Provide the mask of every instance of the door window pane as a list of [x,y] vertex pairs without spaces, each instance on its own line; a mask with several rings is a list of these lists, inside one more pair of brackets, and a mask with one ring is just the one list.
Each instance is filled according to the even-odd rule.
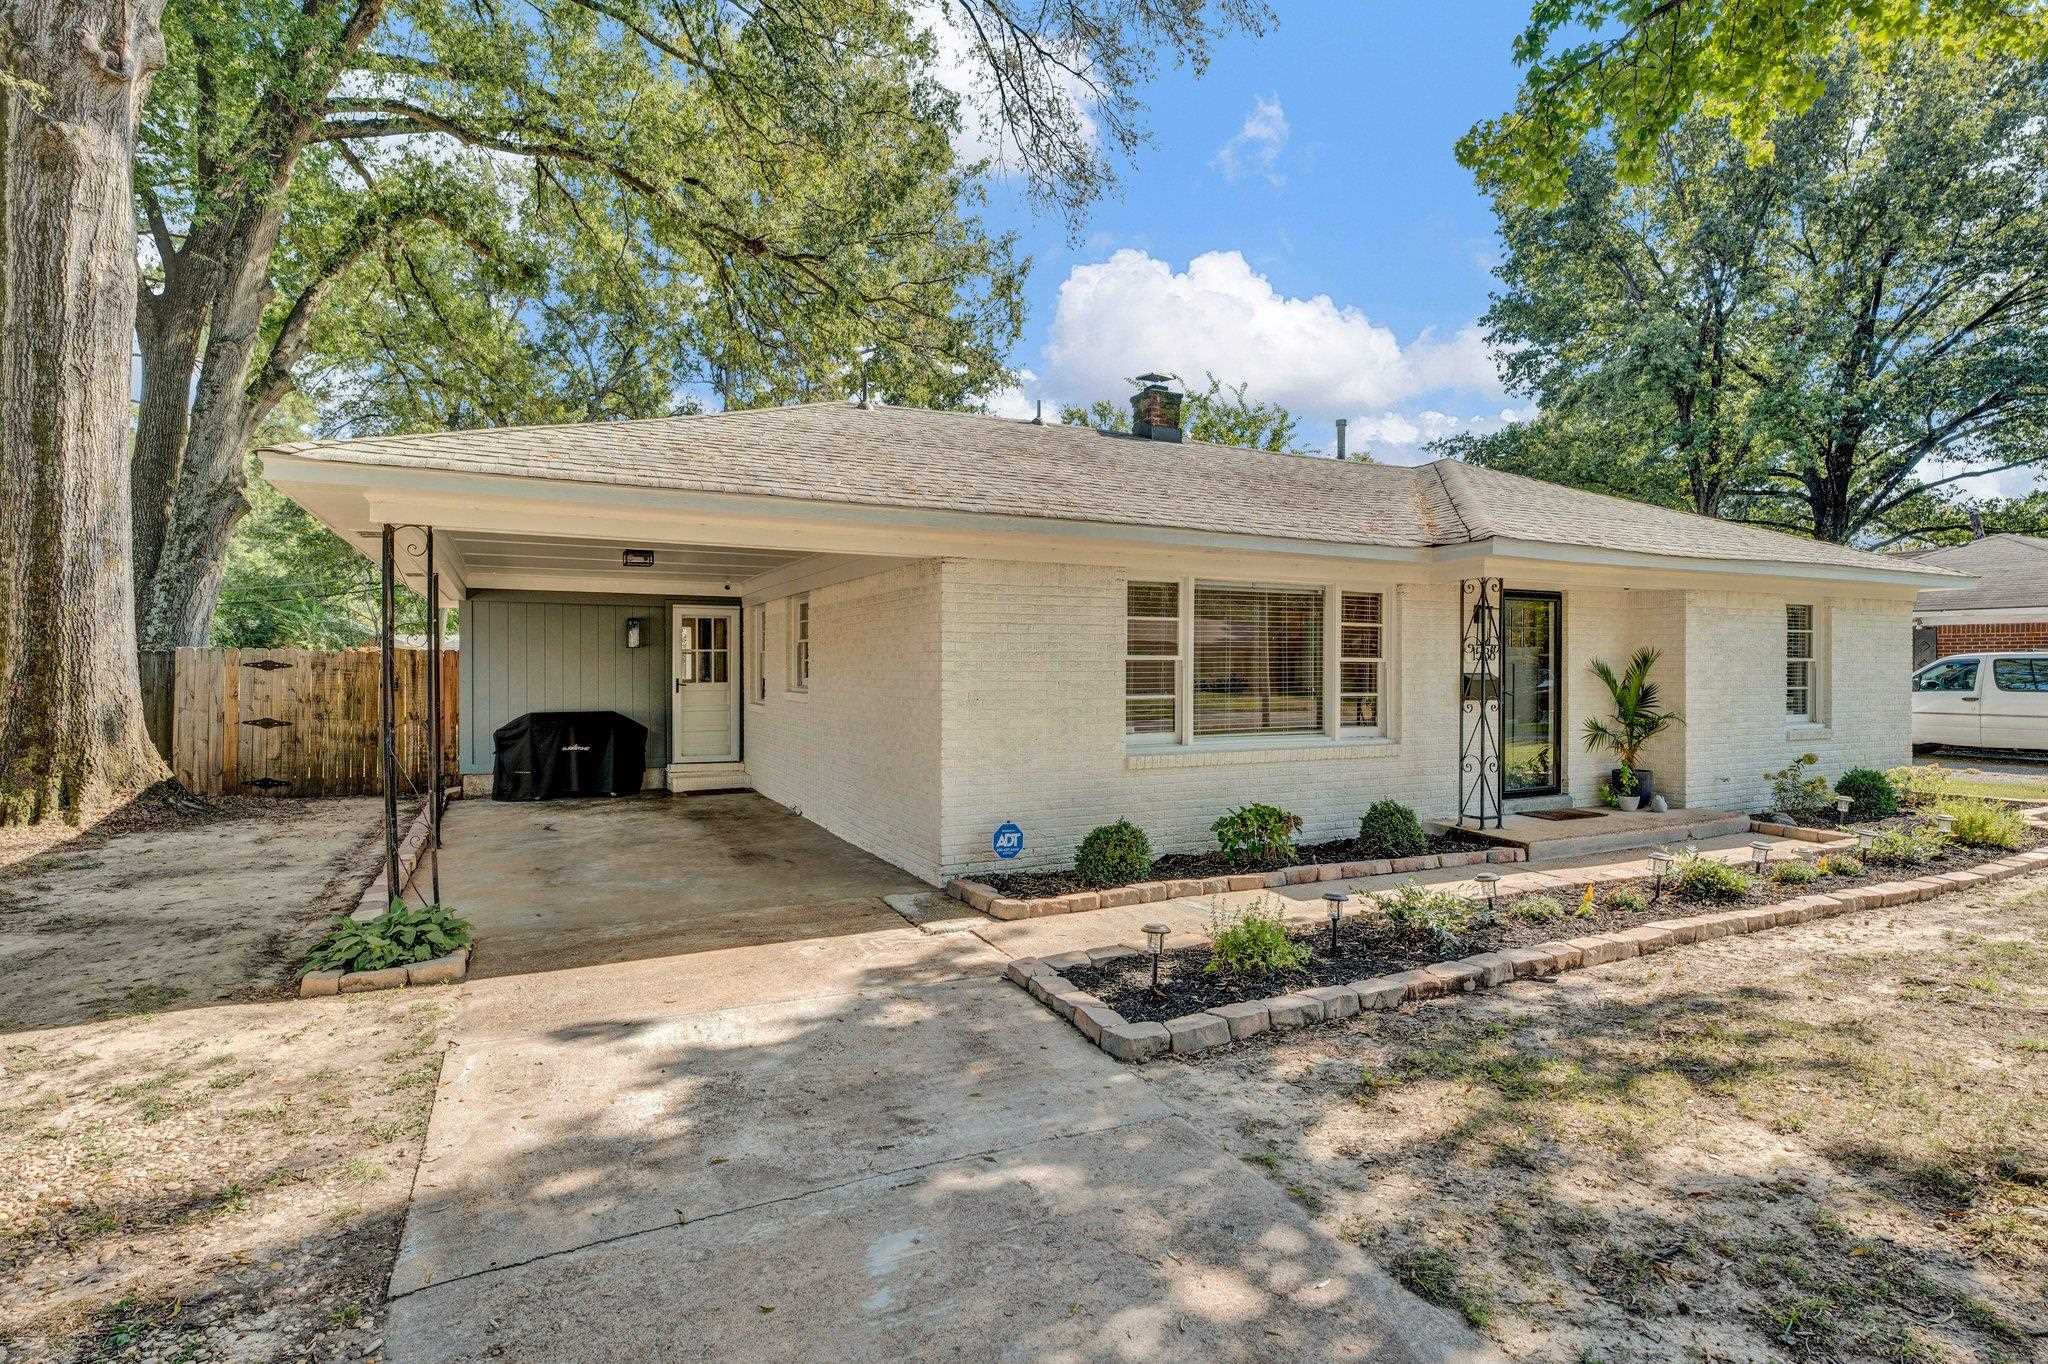
[[1323,593],[1316,589],[1199,585],[1195,589],[1194,732],[1198,736],[1319,733],[1323,724]]
[[2009,692],[2035,692],[2048,691],[2048,661],[2023,659],[1996,659],[1993,665],[1993,680],[1998,689]]
[[1508,594],[1503,599],[1505,641],[1503,722],[1505,790],[1509,795],[1546,793],[1558,790],[1556,683],[1558,603],[1554,598]]
[[1914,680],[1914,690],[1921,692],[1966,692],[1975,689],[1978,668],[1977,660],[1951,660],[1931,665],[1917,674]]

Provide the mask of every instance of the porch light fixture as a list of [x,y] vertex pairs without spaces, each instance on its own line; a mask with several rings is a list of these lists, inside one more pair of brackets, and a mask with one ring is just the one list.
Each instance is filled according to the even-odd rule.
[[1487,872],[1479,872],[1473,878],[1480,888],[1489,912],[1494,912],[1497,908],[1497,887],[1499,879],[1498,874]]
[[1666,876],[1672,872],[1677,859],[1668,852],[1659,851],[1651,855],[1648,860],[1653,874],[1653,900],[1661,897]]
[[643,618],[635,616],[626,618],[625,623],[625,647],[629,649],[637,649],[643,646]]
[[624,549],[622,553],[622,566],[627,568],[646,567],[654,567],[656,560],[655,551],[648,549]]
[[1161,957],[1165,940],[1170,930],[1168,925],[1157,923],[1145,925],[1142,930],[1152,957],[1151,970],[1151,992],[1155,995],[1161,994],[1160,976],[1161,972]]
[[1330,933],[1329,956],[1335,958],[1338,954],[1338,928],[1348,897],[1345,892],[1334,890],[1323,893],[1323,898],[1326,904]]
[[1759,876],[1765,872],[1769,858],[1769,854],[1773,845],[1769,840],[1755,840],[1749,845],[1752,853],[1752,868]]

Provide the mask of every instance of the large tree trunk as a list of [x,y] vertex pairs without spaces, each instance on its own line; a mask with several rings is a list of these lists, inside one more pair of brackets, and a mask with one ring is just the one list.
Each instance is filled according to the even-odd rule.
[[131,536],[127,420],[136,297],[131,171],[140,109],[152,74],[162,63],[161,0],[12,0],[0,36],[9,81],[0,90],[0,460],[0,823],[80,817],[138,792],[170,775],[146,735],[140,701],[130,568]]

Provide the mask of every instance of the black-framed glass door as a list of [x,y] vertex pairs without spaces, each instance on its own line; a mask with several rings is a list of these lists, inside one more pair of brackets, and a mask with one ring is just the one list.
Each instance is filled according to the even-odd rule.
[[1556,592],[1505,591],[1502,595],[1504,648],[1502,725],[1503,791],[1507,798],[1556,794],[1561,790],[1561,720],[1558,669],[1561,652],[1562,597]]

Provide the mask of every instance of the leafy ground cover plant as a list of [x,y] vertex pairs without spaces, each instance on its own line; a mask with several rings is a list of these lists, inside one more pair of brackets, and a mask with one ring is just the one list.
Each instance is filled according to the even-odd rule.
[[1952,816],[1954,821],[1949,833],[1957,843],[1976,848],[2016,849],[2023,842],[2026,826],[2020,815],[2008,807],[1981,800],[1952,799],[1942,803],[1942,810]]
[[1374,802],[1360,821],[1359,841],[1362,849],[1369,857],[1388,858],[1415,856],[1427,850],[1428,840],[1414,810],[1391,799]]
[[1865,874],[1866,869],[1862,859],[1847,853],[1833,853],[1820,858],[1815,865],[1822,875],[1833,877],[1856,877]]
[[1813,771],[1819,760],[1816,754],[1810,752],[1802,754],[1784,768],[1763,774],[1772,784],[1774,810],[1793,817],[1809,817],[1831,807],[1833,797],[1826,779]]
[[1799,885],[1812,883],[1820,879],[1821,873],[1813,864],[1802,861],[1785,861],[1773,865],[1770,871],[1770,879],[1775,883],[1783,885]]
[[1947,849],[1949,839],[1933,827],[1922,826],[1909,829],[1890,829],[1875,835],[1863,853],[1863,861],[1869,865],[1884,867],[1921,865],[1939,858]]
[[390,909],[375,919],[360,922],[345,918],[337,921],[326,937],[306,956],[302,973],[323,970],[366,971],[423,961],[455,951],[471,942],[471,924],[438,905],[414,907],[395,901]]
[[1707,858],[1695,856],[1681,861],[1677,884],[1678,894],[1685,899],[1707,901],[1739,899],[1748,894],[1751,884],[1749,876],[1731,865]]
[[1563,917],[1566,908],[1558,899],[1544,895],[1530,895],[1517,900],[1509,908],[1509,916],[1528,922],[1550,922]]
[[1609,892],[1605,899],[1605,905],[1610,911],[1618,913],[1636,913],[1648,910],[1651,898],[1641,890],[1631,886],[1624,886]]
[[1475,906],[1461,897],[1447,892],[1431,890],[1419,884],[1410,883],[1381,898],[1378,904],[1389,921],[1412,936],[1426,937],[1437,945],[1448,949],[1454,947],[1470,925]]
[[1850,797],[1852,802],[1847,818],[1858,821],[1885,818],[1897,813],[1899,806],[1899,793],[1891,778],[1884,772],[1869,768],[1851,768],[1835,784],[1835,794]]
[[1235,864],[1290,859],[1295,855],[1294,835],[1303,827],[1300,816],[1271,805],[1255,803],[1229,811],[1211,826],[1224,855]]
[[1142,830],[1125,819],[1093,829],[1078,846],[1075,861],[1076,873],[1093,886],[1116,886],[1144,879],[1151,871],[1153,859],[1148,837]]
[[1219,909],[1212,911],[1210,922],[1211,954],[1205,970],[1208,974],[1247,977],[1262,977],[1299,969],[1309,960],[1309,949],[1289,937],[1279,909],[1259,901],[1233,914]]

